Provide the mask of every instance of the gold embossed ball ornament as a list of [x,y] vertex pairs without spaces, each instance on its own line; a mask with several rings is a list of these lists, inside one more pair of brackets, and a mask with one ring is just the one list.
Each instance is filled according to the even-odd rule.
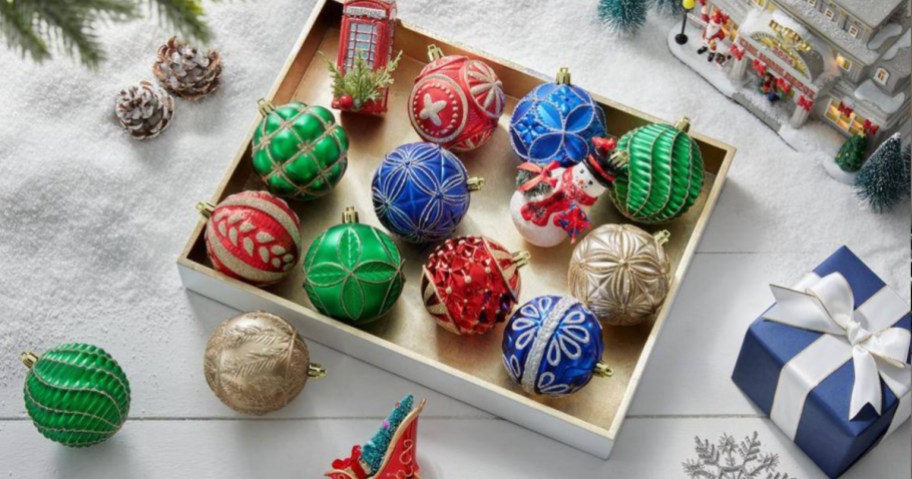
[[220,324],[212,333],[207,344],[204,357],[204,372],[207,383],[218,398],[225,404],[236,411],[248,414],[261,415],[280,409],[296,398],[310,377],[320,378],[326,375],[322,366],[311,362],[307,345],[292,325],[276,315],[264,312],[249,312],[231,318]]
[[652,235],[633,225],[605,224],[591,231],[575,248],[569,263],[568,280],[571,294],[583,303],[604,323],[610,325],[632,325],[640,323],[655,314],[663,303],[668,292],[670,265],[663,246],[668,240],[668,231],[663,231]]

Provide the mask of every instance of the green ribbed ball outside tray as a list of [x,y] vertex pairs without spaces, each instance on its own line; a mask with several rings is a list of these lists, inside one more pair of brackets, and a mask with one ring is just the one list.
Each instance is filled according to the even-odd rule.
[[67,446],[76,447],[90,446],[107,440],[120,429],[127,417],[130,403],[130,387],[127,377],[114,359],[102,349],[93,345],[73,343],[61,345],[44,353],[31,367],[25,381],[24,394],[26,409],[37,429],[46,437]]
[[677,126],[656,123],[634,129],[621,137],[615,151],[627,155],[628,161],[607,193],[612,201],[622,214],[638,223],[657,224],[668,222],[682,215],[693,205],[700,194],[704,179],[704,166],[699,146],[686,132],[688,126],[685,119]]
[[256,128],[252,143],[252,164],[255,171],[261,178],[270,192],[284,198],[295,200],[308,201],[327,195],[341,179],[347,168],[347,153],[349,142],[346,131],[336,123],[332,112],[322,106],[293,102],[277,107],[261,101],[260,110],[264,117]]

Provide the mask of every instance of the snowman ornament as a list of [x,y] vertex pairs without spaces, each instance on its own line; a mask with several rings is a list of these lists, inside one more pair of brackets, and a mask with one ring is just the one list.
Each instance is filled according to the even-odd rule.
[[520,235],[528,242],[539,247],[554,247],[568,238],[573,242],[592,226],[587,212],[598,198],[614,181],[618,165],[611,155],[616,145],[615,139],[593,138],[596,154],[589,155],[578,164],[568,167],[561,167],[556,161],[542,167],[528,161],[520,165],[517,180],[517,189],[511,198],[510,209],[513,222]]

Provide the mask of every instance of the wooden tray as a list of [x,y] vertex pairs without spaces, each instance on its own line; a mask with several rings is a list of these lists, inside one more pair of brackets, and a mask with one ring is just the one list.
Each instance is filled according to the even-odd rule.
[[[322,315],[313,309],[302,286],[304,273],[298,265],[283,283],[261,289],[230,278],[212,269],[205,253],[203,219],[198,223],[177,263],[185,287],[240,310],[267,310],[293,321],[304,336],[595,455],[607,458],[633,397],[652,348],[719,195],[735,148],[693,133],[702,150],[706,171],[705,189],[694,207],[683,217],[663,227],[673,234],[666,248],[673,266],[673,283],[667,302],[654,320],[635,327],[604,327],[605,358],[615,373],[611,379],[595,378],[586,388],[571,397],[555,399],[528,396],[508,378],[501,359],[502,324],[482,337],[460,337],[442,330],[425,311],[419,291],[421,267],[433,246],[421,247],[399,242],[405,261],[406,287],[389,316],[361,330]],[[521,303],[541,294],[567,294],[566,273],[572,244],[544,250],[525,243],[511,225],[508,208],[518,161],[509,144],[508,123],[516,100],[550,77],[435,37],[401,21],[396,30],[395,49],[405,51],[389,97],[389,111],[384,118],[336,113],[351,138],[348,171],[333,194],[313,202],[292,204],[302,221],[302,243],[305,247],[325,229],[340,222],[343,208],[352,204],[361,212],[361,222],[379,226],[371,204],[370,186],[373,172],[386,153],[401,144],[420,140],[408,121],[406,106],[413,80],[427,60],[426,47],[435,43],[447,54],[461,54],[485,60],[501,78],[507,98],[506,110],[491,141],[476,151],[460,155],[471,175],[482,176],[488,181],[484,189],[473,194],[470,209],[457,234],[484,234],[496,239],[510,250],[530,250],[533,261],[522,270],[523,284]],[[342,4],[324,0],[318,4],[268,97],[276,106],[293,100],[328,106],[332,100],[326,59],[336,59]],[[215,202],[244,189],[262,189],[262,184],[251,169],[250,148],[253,126],[211,201]],[[608,133],[618,136],[635,127],[660,120],[594,95],[606,113]],[[594,223],[628,223],[605,198],[591,210]],[[257,115],[256,105],[250,105],[251,118]]]

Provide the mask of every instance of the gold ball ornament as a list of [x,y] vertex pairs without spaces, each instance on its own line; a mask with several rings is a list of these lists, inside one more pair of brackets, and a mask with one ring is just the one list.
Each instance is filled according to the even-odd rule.
[[633,225],[605,224],[591,231],[575,248],[569,264],[568,279],[571,294],[583,303],[605,324],[619,326],[638,324],[655,314],[666,298],[669,288],[670,264],[663,247],[670,235],[664,230],[652,235]]
[[214,330],[207,343],[204,359],[204,372],[209,387],[224,404],[239,412],[256,415],[261,415],[280,409],[297,397],[310,377],[320,378],[326,375],[322,366],[310,362],[308,347],[292,325],[278,316],[264,312],[249,312],[228,319]]

